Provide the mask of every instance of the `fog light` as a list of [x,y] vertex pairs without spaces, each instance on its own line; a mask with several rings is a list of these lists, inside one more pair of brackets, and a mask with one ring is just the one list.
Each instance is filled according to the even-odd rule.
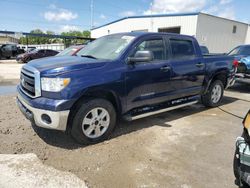
[[49,116],[46,114],[42,114],[41,118],[43,122],[48,123],[46,124],[51,124],[52,121],[51,120],[50,116]]

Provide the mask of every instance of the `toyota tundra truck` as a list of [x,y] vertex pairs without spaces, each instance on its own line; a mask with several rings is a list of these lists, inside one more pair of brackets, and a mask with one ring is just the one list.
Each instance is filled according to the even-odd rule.
[[194,37],[176,34],[160,33],[147,33],[133,32],[114,34],[102,37],[90,43],[74,56],[45,58],[32,61],[22,67],[20,83],[17,87],[18,94],[17,103],[21,111],[34,125],[45,128],[63,131],[71,134],[75,140],[82,144],[89,144],[99,142],[107,139],[116,126],[118,119],[125,119],[131,121],[182,107],[194,104],[200,101],[207,107],[215,107],[219,105],[223,97],[223,90],[234,83],[235,63],[233,57],[225,56],[203,56],[198,43]]

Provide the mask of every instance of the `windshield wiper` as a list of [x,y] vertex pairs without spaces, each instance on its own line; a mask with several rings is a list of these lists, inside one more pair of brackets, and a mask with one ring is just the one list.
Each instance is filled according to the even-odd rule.
[[91,55],[81,55],[81,57],[92,58],[93,59],[97,59],[97,58]]

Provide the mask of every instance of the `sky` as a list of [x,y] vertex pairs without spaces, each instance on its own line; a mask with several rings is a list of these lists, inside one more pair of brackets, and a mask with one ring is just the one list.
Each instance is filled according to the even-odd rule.
[[[91,27],[91,0],[0,0],[0,30],[4,30],[20,32],[27,32],[38,28],[44,31],[54,31],[55,33],[59,33],[74,30],[89,30]],[[178,13],[201,12],[236,20],[250,24],[250,15],[249,10],[250,4],[250,0],[171,0],[93,0],[93,26],[96,27],[109,22],[125,17],[130,16],[152,14]]]

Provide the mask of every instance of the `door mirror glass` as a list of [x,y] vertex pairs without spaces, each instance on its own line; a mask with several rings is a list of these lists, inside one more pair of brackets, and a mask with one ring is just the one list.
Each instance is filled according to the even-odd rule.
[[147,62],[152,61],[154,58],[153,53],[150,51],[137,51],[135,55],[133,56],[135,57],[129,57],[128,60],[129,63],[134,63]]
[[249,111],[245,118],[243,122],[244,127],[247,129],[249,129],[250,127],[250,111]]

